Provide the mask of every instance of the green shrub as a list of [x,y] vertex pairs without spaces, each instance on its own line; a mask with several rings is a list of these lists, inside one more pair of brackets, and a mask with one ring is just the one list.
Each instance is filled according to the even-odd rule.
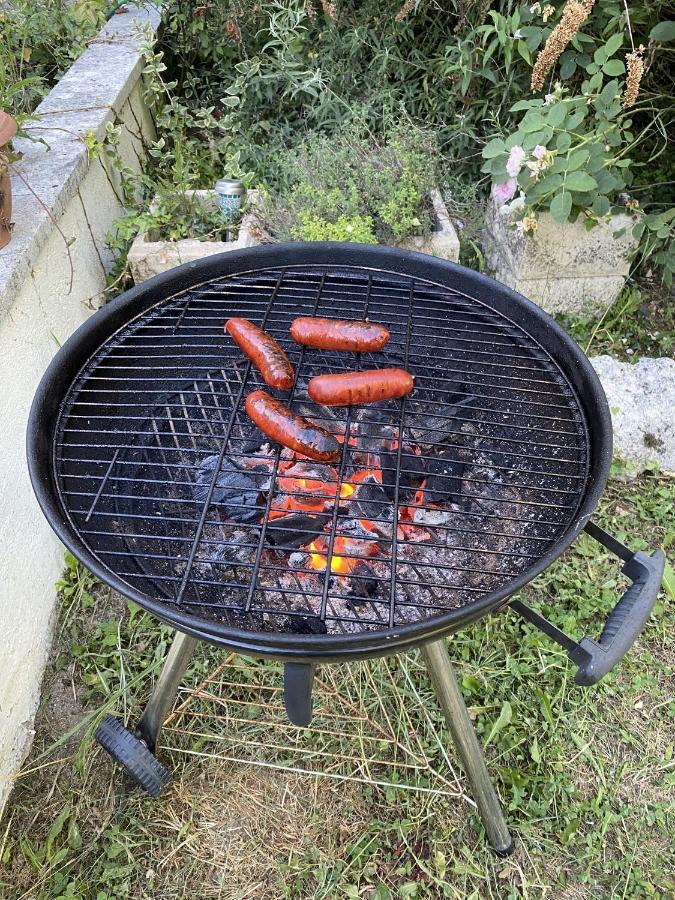
[[270,229],[279,237],[294,236],[334,226],[341,232],[340,223],[368,222],[368,239],[392,243],[413,234],[424,234],[430,232],[429,192],[437,183],[437,150],[433,134],[409,126],[392,126],[381,140],[368,132],[364,126],[354,124],[331,136],[316,135],[302,144],[296,151],[287,155],[279,166],[279,183],[286,187],[272,194]]
[[371,217],[352,216],[340,215],[334,223],[323,219],[308,211],[303,211],[299,217],[299,222],[292,230],[292,236],[298,240],[309,241],[333,241],[371,243],[378,243],[373,230],[373,222]]
[[21,123],[46,94],[57,80],[79,55],[104,22],[106,6],[105,0],[78,0],[72,3],[62,0],[8,0],[0,4],[0,108],[14,116]]

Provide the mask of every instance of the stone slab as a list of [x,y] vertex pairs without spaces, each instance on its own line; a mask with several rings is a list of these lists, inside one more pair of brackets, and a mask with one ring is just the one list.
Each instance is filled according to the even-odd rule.
[[73,65],[34,112],[38,120],[25,129],[35,140],[18,139],[13,142],[13,149],[22,156],[13,168],[12,179],[14,226],[12,240],[0,254],[0,318],[6,314],[54,228],[54,224],[64,212],[89,168],[88,152],[82,137],[91,130],[102,138],[107,123],[122,111],[140,77],[142,66],[140,26],[156,29],[159,23],[159,11],[155,5],[128,4],[110,20],[85,52]]
[[605,391],[612,416],[615,455],[631,462],[636,473],[650,463],[656,463],[664,470],[675,474],[675,360],[664,358],[642,358],[635,364],[622,362],[606,355],[590,358]]

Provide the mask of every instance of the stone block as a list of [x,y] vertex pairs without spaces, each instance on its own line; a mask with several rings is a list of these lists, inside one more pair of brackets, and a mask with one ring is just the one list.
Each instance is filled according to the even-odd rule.
[[[128,261],[134,282],[138,284],[158,274],[185,263],[220,253],[256,246],[262,242],[266,235],[258,214],[261,202],[259,191],[248,191],[247,197],[250,207],[243,217],[239,227],[237,239],[229,242],[191,239],[183,239],[175,241],[163,240],[152,240],[148,234],[139,234],[133,242],[128,254]],[[211,190],[199,190],[187,192],[206,204],[217,206],[217,193]]]
[[615,455],[633,463],[633,472],[638,472],[648,464],[655,462],[664,470],[675,474],[675,360],[664,358],[642,358],[635,364],[621,362],[605,354],[591,359],[605,391],[612,416]]
[[483,244],[489,271],[500,281],[539,305],[551,314],[566,313],[589,316],[599,314],[613,303],[623,286],[630,269],[629,255],[638,244],[631,232],[637,218],[627,214],[613,215],[609,223],[601,223],[588,231],[580,218],[577,222],[559,224],[547,213],[540,214],[537,232],[527,235],[518,227],[515,215],[491,200],[488,206]]
[[423,253],[453,262],[459,262],[460,242],[456,231],[451,221],[440,191],[436,189],[431,192],[430,197],[433,209],[433,221],[434,229],[430,235],[409,237],[397,245],[402,249],[407,249]]

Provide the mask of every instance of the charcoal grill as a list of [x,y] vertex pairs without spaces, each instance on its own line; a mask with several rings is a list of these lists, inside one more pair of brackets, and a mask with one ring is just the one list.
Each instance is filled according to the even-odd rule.
[[[153,695],[133,735],[108,716],[97,730],[97,738],[143,787],[158,795],[169,775],[153,754],[161,725],[198,640],[283,660],[286,709],[293,723],[310,722],[312,677],[316,664],[394,653],[420,645],[492,844],[502,854],[513,846],[448,657],[443,636],[509,604],[563,646],[577,665],[576,682],[593,685],[611,669],[635,640],[655,601],[664,563],[662,551],[633,553],[589,521],[607,479],[611,456],[611,422],[603,392],[592,367],[570,338],[541,310],[516,293],[472,271],[422,255],[378,247],[319,243],[269,246],[225,254],[184,265],[127,292],[96,313],[60,350],[40,383],[28,427],[28,460],[33,485],[44,513],[65,546],[98,577],[178,630]],[[632,584],[610,613],[600,640],[571,638],[512,596],[558,557],[584,529],[621,558]],[[265,385],[222,329],[232,315],[248,317],[269,331],[285,348],[297,372],[293,389],[279,396],[295,410],[334,432],[343,445],[336,465],[315,467],[272,444],[247,419],[242,402],[250,391]],[[415,389],[409,397],[361,408],[329,409],[312,405],[305,390],[308,378],[317,373],[402,365],[415,374]],[[342,354],[299,347],[290,339],[289,326],[297,314],[369,319],[389,326],[392,340],[380,354]]]

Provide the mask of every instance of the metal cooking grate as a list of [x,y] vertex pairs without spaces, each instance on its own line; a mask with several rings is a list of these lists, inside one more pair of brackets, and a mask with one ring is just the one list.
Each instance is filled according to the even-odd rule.
[[[70,388],[58,423],[55,460],[60,497],[71,522],[100,563],[144,596],[235,627],[266,631],[349,633],[418,621],[470,603],[512,581],[541,557],[571,522],[586,488],[588,436],[576,397],[556,363],[523,329],[469,296],[420,279],[366,269],[288,266],[229,276],[177,294],[151,308],[105,342]],[[262,325],[283,345],[296,369],[296,382],[287,400],[293,409],[344,433],[346,451],[332,473],[338,496],[355,471],[354,454],[365,453],[373,426],[396,438],[381,474],[391,487],[390,497],[368,516],[369,523],[397,522],[404,506],[423,519],[417,530],[392,527],[390,536],[359,531],[359,556],[367,567],[343,576],[314,571],[290,523],[268,517],[279,493],[280,447],[267,452],[242,407],[248,392],[265,385],[222,330],[230,315],[245,316]],[[400,364],[415,373],[416,389],[410,397],[371,410],[310,408],[304,387],[316,372],[378,367]],[[371,319],[386,324],[393,335],[383,354],[338,354],[298,347],[289,337],[290,322],[299,314]],[[263,492],[259,517],[248,499],[224,512],[218,500],[218,478],[225,460],[241,465],[262,462],[271,467],[271,488]],[[405,483],[440,454],[459,470],[458,493],[445,501],[411,503]],[[337,537],[356,520],[350,504],[332,504],[317,528],[325,532],[324,562],[332,570]]]

